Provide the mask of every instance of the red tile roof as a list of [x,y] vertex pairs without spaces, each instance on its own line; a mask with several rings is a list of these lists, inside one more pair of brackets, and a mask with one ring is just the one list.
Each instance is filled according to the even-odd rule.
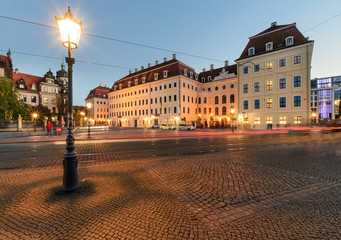
[[6,68],[10,68],[10,62],[8,57],[3,55],[0,55],[0,62],[4,62],[6,67]]
[[[310,42],[313,42],[304,37],[302,33],[296,28],[296,24],[294,22],[293,24],[281,25],[274,24],[269,28],[256,35],[251,37],[247,45],[241,55],[236,61],[247,58],[252,57],[279,50],[291,47]],[[286,38],[293,35],[294,39],[294,44],[290,46],[285,45]],[[270,42],[274,43],[273,44],[273,50],[266,52],[265,45]],[[253,47],[255,48],[255,55],[251,56],[248,56],[248,49]]]
[[19,73],[13,72],[13,85],[16,86],[18,81],[21,79],[23,79],[25,81],[27,88],[27,90],[31,90],[32,84],[35,83],[36,87],[37,90],[39,85],[39,84],[42,79],[42,77],[32,75],[21,73]]
[[[110,91],[110,88],[101,86],[99,86],[94,89],[92,89],[89,93],[87,97],[87,99],[90,98],[94,97],[98,98],[99,93],[101,97],[99,98],[106,98],[107,100],[108,96],[108,92]],[[105,96],[105,97],[102,96],[106,95]]]
[[188,78],[190,76],[190,72],[193,72],[193,79],[195,79],[195,70],[176,59],[172,59],[172,60],[167,61],[150,67],[133,73],[126,76],[119,80],[114,83],[110,91],[110,92],[114,91],[114,86],[117,86],[117,90],[119,85],[119,84],[123,84],[122,88],[124,88],[128,87],[128,82],[132,80],[132,87],[135,83],[135,79],[138,79],[138,84],[142,84],[142,78],[146,76],[146,80],[145,83],[152,82],[154,82],[154,74],[159,74],[159,80],[155,80],[158,81],[163,80],[163,73],[164,71],[168,71],[168,75],[166,79],[170,77],[181,75],[183,75],[184,69],[187,69],[188,75],[187,74]]

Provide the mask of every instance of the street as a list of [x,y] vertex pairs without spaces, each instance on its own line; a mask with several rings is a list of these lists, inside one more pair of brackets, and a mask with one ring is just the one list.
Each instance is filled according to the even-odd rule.
[[62,159],[65,152],[65,141],[23,143],[17,144],[0,144],[0,239],[7,239],[197,239],[340,239],[341,233],[339,226],[341,219],[341,166],[340,133],[303,132],[290,134],[284,133],[258,135],[195,136],[166,138],[105,139],[75,141],[79,161],[78,170],[81,187],[79,191],[71,194],[63,194],[58,191],[62,181]]

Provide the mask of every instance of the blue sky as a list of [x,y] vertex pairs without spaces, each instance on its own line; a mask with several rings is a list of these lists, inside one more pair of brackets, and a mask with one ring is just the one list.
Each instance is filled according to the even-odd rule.
[[[57,0],[0,0],[0,15],[56,26],[54,16],[60,17],[64,15],[69,4],[75,17],[83,22],[83,30],[86,32],[113,38],[177,51],[223,61],[228,59],[231,64],[239,57],[250,37],[269,27],[271,23],[275,21],[280,25],[296,22],[298,29],[306,36],[315,41],[312,65],[312,77],[320,77],[341,75],[340,47],[341,39],[341,0],[335,0],[290,0],[284,1],[246,0],[242,1],[222,0],[211,1],[195,0],[174,0],[170,1],[154,0],[127,0],[123,1],[105,0],[92,1],[78,0],[69,1]],[[163,57],[172,58],[172,53],[82,35],[80,41],[79,48],[72,52],[77,61],[74,67],[74,105],[84,105],[84,100],[90,90],[102,83],[111,87],[113,82],[128,74],[128,69],[117,68],[80,63],[77,60],[107,64],[140,69],[142,65],[146,67],[148,63],[154,64],[156,60],[163,61]],[[0,50],[8,50],[51,56],[61,58],[67,54],[67,49],[62,47],[57,29],[53,29],[0,18]],[[61,60],[50,59],[21,55],[13,53],[14,68],[18,68],[20,72],[42,76],[50,69],[55,73],[60,68]],[[204,68],[208,69],[212,63],[217,67],[222,67],[224,63],[177,54],[177,58],[188,65],[194,67],[198,73]],[[335,16],[335,18],[322,23]],[[6,52],[1,51],[4,56]]]

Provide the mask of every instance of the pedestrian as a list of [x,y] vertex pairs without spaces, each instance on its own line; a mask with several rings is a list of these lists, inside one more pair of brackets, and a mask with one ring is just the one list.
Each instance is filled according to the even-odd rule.
[[53,126],[51,122],[49,120],[48,123],[46,126],[47,131],[47,135],[46,136],[50,135],[51,137],[52,135],[51,131],[53,127]]

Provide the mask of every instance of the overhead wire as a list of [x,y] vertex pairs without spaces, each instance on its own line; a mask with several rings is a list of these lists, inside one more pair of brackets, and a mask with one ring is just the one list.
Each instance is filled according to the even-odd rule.
[[[170,52],[187,56],[197,58],[214,61],[219,62],[223,62],[225,61],[210,58],[196,55],[188,53],[177,51],[172,50],[164,48],[156,47],[144,44],[128,41],[114,38],[100,35],[86,32],[83,32],[82,34],[97,38],[103,39],[111,41],[114,41],[127,44],[148,48],[156,50]],[[57,28],[54,26],[48,25],[26,20],[11,17],[0,15],[0,18],[2,18],[15,21],[36,25],[44,27],[53,28]]]

